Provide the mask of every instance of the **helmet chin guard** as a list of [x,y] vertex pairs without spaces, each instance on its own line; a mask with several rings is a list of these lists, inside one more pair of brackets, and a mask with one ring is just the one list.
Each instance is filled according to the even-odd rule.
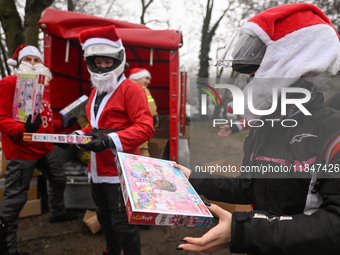
[[92,79],[94,79],[100,81],[104,81],[109,79],[113,75],[114,71],[112,71],[100,74],[89,71],[91,75]]

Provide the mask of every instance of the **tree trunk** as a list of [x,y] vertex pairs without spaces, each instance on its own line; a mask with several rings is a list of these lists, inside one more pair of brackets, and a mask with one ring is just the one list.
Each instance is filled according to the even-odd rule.
[[25,18],[23,31],[24,41],[26,44],[33,45],[37,47],[38,47],[38,41],[39,29],[38,22],[40,18],[42,13],[45,9],[46,7],[50,6],[53,2],[53,0],[26,0],[25,13]]
[[22,44],[23,44],[22,27],[22,21],[16,8],[15,1],[13,0],[0,0],[0,18],[6,37],[6,43],[10,54],[12,55],[17,47]]
[[207,0],[207,4],[206,13],[203,23],[202,29],[201,44],[199,59],[200,65],[198,75],[199,78],[209,78],[209,66],[210,68],[209,61],[210,60],[209,56],[211,45],[212,40],[218,27],[220,22],[226,13],[230,8],[232,1],[230,1],[229,6],[228,8],[224,10],[222,14],[213,26],[209,30],[214,2],[214,0]]
[[207,0],[207,4],[205,17],[203,23],[202,29],[201,42],[199,60],[200,65],[199,68],[198,77],[201,78],[209,78],[209,58],[210,46],[211,40],[209,43],[209,27],[211,19],[211,14],[213,6],[213,1],[215,0]]
[[68,11],[70,11],[74,12],[75,10],[75,3],[74,5],[73,0],[67,0]]
[[142,6],[142,13],[140,17],[140,24],[146,25],[144,24],[146,24],[145,19],[144,20],[145,14],[147,9],[153,1],[154,0],[150,0],[146,5],[144,0],[141,0]]

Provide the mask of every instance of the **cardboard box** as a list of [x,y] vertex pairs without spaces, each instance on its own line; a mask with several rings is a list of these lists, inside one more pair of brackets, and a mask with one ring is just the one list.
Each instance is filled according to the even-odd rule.
[[[30,184],[30,188],[28,192],[28,200],[25,205],[21,211],[19,215],[20,218],[30,216],[37,215],[41,214],[41,200],[38,196],[37,187],[37,177],[33,177]],[[5,187],[5,179],[0,179],[0,202],[2,199],[3,194]]]
[[28,195],[28,200],[34,200],[38,198],[38,177],[34,177],[31,179],[30,186],[30,187],[27,193]]
[[180,170],[172,167],[174,162],[165,160],[118,152],[116,159],[116,163],[119,174],[120,182],[128,217],[129,222],[135,224],[160,225],[196,227],[208,227],[212,224],[213,217],[189,182]]
[[40,108],[42,103],[44,91],[45,76],[38,74],[18,74],[17,79],[14,97],[12,111],[12,116],[14,120],[21,122],[26,122],[28,115],[32,115],[32,120],[31,118],[32,123],[34,122],[36,117],[40,112]]
[[[230,178],[234,178],[239,175],[240,175],[240,169],[241,165],[237,163],[231,161],[225,160],[218,160],[220,161],[208,162],[210,163],[205,163],[204,166],[211,167],[210,170],[211,170],[211,174],[217,174],[225,176]],[[214,201],[206,199],[205,197],[201,195],[202,200],[206,200],[217,205],[230,212],[241,211],[246,211],[248,212],[252,210],[251,205],[232,204]],[[209,169],[208,167],[207,170]]]
[[169,140],[169,135],[170,137],[169,130],[164,130],[156,129],[156,130],[153,136],[148,143],[149,151],[151,157],[160,158],[162,158],[163,153],[166,145]]
[[36,142],[44,142],[57,143],[78,144],[85,144],[89,142],[93,139],[91,136],[80,135],[62,134],[56,134],[36,133],[24,133],[23,136],[23,141]]
[[1,167],[2,169],[1,174],[1,178],[5,178],[6,172],[7,161],[5,157],[3,152],[2,151],[2,155],[1,159],[2,157],[1,162],[2,160],[1,164],[3,166]]
[[88,101],[88,97],[85,95],[84,95],[79,98],[63,109],[59,112],[62,125],[64,128],[68,125],[70,120],[75,117],[76,118],[78,119],[80,117],[84,114],[85,114],[85,108]]
[[93,234],[95,234],[101,230],[101,226],[99,222],[95,211],[86,210],[83,220],[83,221],[90,229]]
[[167,142],[170,139],[160,138],[150,138],[152,139],[148,142],[149,152],[151,157],[160,158],[161,158],[165,147]]
[[19,215],[20,218],[37,215],[40,215],[41,213],[41,198],[38,199],[30,200],[27,201],[25,205],[21,211]]

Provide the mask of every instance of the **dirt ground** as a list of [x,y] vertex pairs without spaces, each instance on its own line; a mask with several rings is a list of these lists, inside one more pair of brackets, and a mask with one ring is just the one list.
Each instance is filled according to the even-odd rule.
[[[94,235],[87,226],[82,221],[84,211],[75,210],[79,213],[80,219],[70,222],[57,223],[53,224],[48,223],[48,219],[49,215],[48,211],[44,211],[42,215],[29,217],[20,219],[19,224],[18,238],[19,244],[19,251],[37,255],[49,254],[52,255],[101,255],[105,247],[104,236],[102,230]],[[179,227],[175,228],[167,227],[153,226],[147,230],[139,226],[139,231],[141,239],[142,254],[154,255],[195,254],[191,252],[181,251],[177,251],[176,248],[181,242],[179,241],[186,236],[201,236],[209,229],[199,228],[193,228]],[[230,254],[228,250],[224,250],[212,253],[218,255],[226,255]],[[218,220],[216,219],[213,223],[215,226]],[[197,254],[205,254],[203,253],[194,253]]]
[[[67,255],[101,255],[105,248],[105,244],[103,232],[101,231],[96,234],[92,233],[82,220],[86,210],[71,210],[79,214],[79,219],[71,222],[66,222],[51,224],[48,221],[49,214],[47,206],[46,198],[42,197],[42,214],[38,216],[33,216],[20,219],[18,235],[19,251],[37,255],[45,254],[56,255],[66,254]],[[204,129],[193,126],[190,133],[190,129],[188,126],[186,138],[190,136],[190,146],[191,150],[190,167],[222,159],[226,159],[236,163],[241,163],[242,157],[242,144],[245,134],[241,133],[222,139],[217,136],[218,128],[210,128]],[[153,226],[148,230],[138,226],[141,239],[142,251],[143,255],[205,254],[182,251],[177,251],[176,247],[181,243],[181,239],[187,236],[191,236],[196,237],[201,236],[209,230],[204,228],[195,228],[179,227],[173,228],[169,227]],[[224,249],[210,254],[222,255],[226,255],[230,254],[229,249]],[[218,223],[218,219],[214,219],[213,226]]]

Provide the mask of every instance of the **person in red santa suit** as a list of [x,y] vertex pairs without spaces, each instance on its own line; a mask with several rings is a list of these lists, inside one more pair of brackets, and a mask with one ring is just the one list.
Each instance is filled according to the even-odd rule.
[[[244,143],[244,156],[239,178],[224,178],[220,175],[192,171],[182,166],[176,165],[182,170],[198,193],[211,200],[237,204],[253,204],[253,210],[249,212],[229,212],[207,201],[208,208],[219,217],[219,224],[200,238],[185,237],[177,249],[193,251],[210,252],[230,247],[231,253],[268,254],[340,254],[340,177],[339,173],[340,159],[340,112],[325,105],[323,94],[316,90],[340,70],[340,52],[339,35],[325,14],[315,5],[304,3],[278,6],[264,11],[256,15],[235,32],[217,65],[232,67],[237,72],[255,72],[255,76],[248,84],[244,92],[245,99],[252,97],[253,109],[262,110],[262,115],[255,114],[249,105],[245,105],[244,118],[257,120],[257,127],[251,126]],[[281,92],[281,97],[272,98],[273,88],[289,90],[288,96]],[[288,104],[280,104],[285,96],[290,100]],[[273,120],[276,124],[268,123],[258,125],[266,120]],[[295,125],[281,125],[284,120]],[[234,98],[236,104],[240,98]],[[247,90],[252,87],[252,94]]]
[[115,162],[116,152],[124,152],[138,154],[138,146],[151,138],[154,132],[153,121],[148,105],[143,88],[136,83],[131,81],[124,76],[124,72],[126,61],[125,51],[122,42],[113,25],[107,27],[81,31],[79,39],[84,51],[84,55],[93,86],[86,109],[86,114],[91,123],[86,127],[75,132],[92,136],[93,140],[87,144],[79,146],[91,152],[88,177],[91,184],[93,198],[97,208],[97,214],[98,220],[104,232],[107,247],[103,254],[120,254],[122,249],[125,255],[141,255],[140,240],[136,225],[129,225],[120,186],[119,179]]
[[[7,76],[0,81],[0,128],[2,143],[2,149],[7,161],[6,171],[5,188],[0,205],[0,254],[4,255],[11,254],[20,254],[17,250],[16,239],[16,235],[18,227],[19,215],[27,200],[27,192],[29,189],[34,169],[37,168],[49,182],[48,189],[50,216],[49,222],[52,223],[77,219],[78,215],[71,212],[66,212],[64,204],[64,192],[66,185],[66,178],[57,156],[53,150],[53,144],[47,143],[23,142],[23,132],[53,133],[54,129],[53,124],[53,118],[51,110],[49,88],[48,82],[51,78],[51,72],[42,64],[42,55],[36,47],[27,45],[21,45],[15,51],[13,58],[8,60],[9,64],[17,67],[14,71],[14,75]],[[46,79],[42,105],[40,111],[33,123],[31,121],[32,115],[28,116],[26,123],[17,122],[12,117],[12,109],[17,79],[17,75],[22,73],[37,73],[45,75]]]

